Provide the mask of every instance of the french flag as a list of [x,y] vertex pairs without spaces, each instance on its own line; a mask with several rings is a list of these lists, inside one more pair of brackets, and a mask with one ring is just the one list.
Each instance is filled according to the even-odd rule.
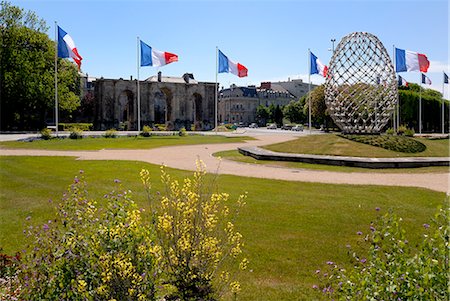
[[328,67],[321,62],[311,51],[310,53],[310,74],[319,74],[323,76],[324,77],[326,77],[328,72]]
[[74,42],[70,35],[67,34],[62,28],[58,26],[58,57],[61,58],[67,58],[71,57],[75,62],[78,66],[79,71],[80,70],[82,58],[79,54]]
[[431,85],[432,83],[432,82],[426,75],[422,74],[421,73],[421,78],[423,79],[420,81],[424,84],[426,84]]
[[398,86],[403,86],[408,87],[408,83],[404,78],[399,75],[398,78]]
[[140,42],[141,62],[140,66],[153,66],[157,67],[166,65],[173,62],[177,62],[178,61],[178,57],[177,55],[172,53],[159,51],[154,49],[145,43],[141,41]]
[[396,68],[396,72],[413,71],[427,72],[430,65],[430,63],[425,54],[421,54],[416,52],[395,48]]
[[219,50],[218,51],[218,73],[231,73],[239,77],[246,77],[248,74],[248,69],[240,63],[236,63],[228,59],[229,58],[225,55]]

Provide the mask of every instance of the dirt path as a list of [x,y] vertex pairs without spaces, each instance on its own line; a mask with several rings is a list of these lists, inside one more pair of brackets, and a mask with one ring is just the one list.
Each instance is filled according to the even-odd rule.
[[250,177],[265,178],[294,181],[345,184],[403,186],[428,188],[437,191],[449,193],[450,173],[388,174],[375,172],[371,173],[354,173],[321,171],[275,167],[237,162],[226,160],[219,160],[211,155],[220,151],[235,149],[240,146],[249,145],[265,145],[290,140],[296,137],[286,136],[266,135],[268,136],[256,136],[258,140],[254,140],[243,143],[175,146],[144,150],[111,150],[89,151],[57,151],[35,150],[0,150],[0,155],[9,156],[74,156],[81,160],[136,160],[159,165],[163,164],[169,167],[186,170],[195,170],[195,161],[198,157],[206,164],[208,172],[218,172],[222,174],[227,174]]

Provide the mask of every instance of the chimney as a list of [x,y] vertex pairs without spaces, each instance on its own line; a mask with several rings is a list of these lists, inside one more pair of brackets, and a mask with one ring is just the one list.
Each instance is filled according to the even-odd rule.
[[130,76],[130,81],[132,81],[133,80],[133,76],[131,74]]
[[158,82],[161,82],[162,80],[162,73],[160,70],[158,73]]

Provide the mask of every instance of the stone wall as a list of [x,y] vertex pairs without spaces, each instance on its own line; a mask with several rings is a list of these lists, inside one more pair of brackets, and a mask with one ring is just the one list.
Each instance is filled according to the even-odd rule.
[[[158,82],[146,80],[139,82],[140,90],[141,128],[145,125],[165,124],[168,130],[177,130],[184,126],[187,130],[209,130],[214,128],[214,103],[215,83],[199,82]],[[116,129],[137,130],[137,80],[109,79],[97,79],[95,87],[95,102],[96,100],[94,126],[96,130]]]

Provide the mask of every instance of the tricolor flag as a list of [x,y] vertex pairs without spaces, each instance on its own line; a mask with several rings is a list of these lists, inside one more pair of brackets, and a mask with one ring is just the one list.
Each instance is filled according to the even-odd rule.
[[219,50],[218,51],[218,73],[231,73],[239,77],[246,77],[248,74],[248,69],[240,63],[236,63],[228,59],[229,58],[225,55]]
[[396,72],[410,71],[414,71],[427,72],[430,65],[430,63],[425,54],[421,54],[416,52],[395,48],[396,68]]
[[154,49],[145,43],[140,40],[140,45],[141,61],[140,66],[154,66],[156,67],[163,66],[170,63],[178,61],[178,56],[172,53],[159,51]]
[[328,72],[328,67],[321,62],[311,51],[310,53],[310,74],[319,74],[323,76],[324,77],[326,77]]
[[404,78],[399,75],[398,78],[398,86],[403,86],[408,87],[408,83]]
[[444,84],[448,84],[449,83],[449,79],[447,74],[444,72]]
[[421,81],[424,85],[425,84],[431,85],[432,84],[431,80],[426,76],[427,75],[421,74]]
[[67,58],[71,57],[75,62],[78,66],[79,71],[80,70],[82,58],[79,54],[77,49],[73,40],[62,28],[58,26],[58,57],[61,58]]

